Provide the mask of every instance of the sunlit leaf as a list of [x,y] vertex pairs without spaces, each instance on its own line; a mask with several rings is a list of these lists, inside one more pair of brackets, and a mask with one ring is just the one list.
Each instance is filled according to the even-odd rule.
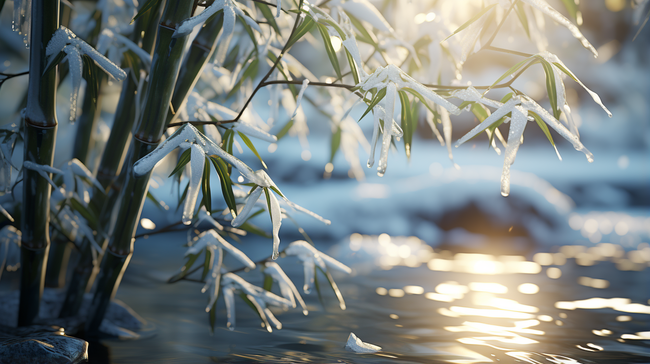
[[340,146],[341,140],[341,132],[342,134],[341,128],[337,128],[336,132],[332,133],[331,144],[331,151],[329,163],[332,163],[337,152]]
[[316,24],[320,33],[324,43],[326,52],[328,56],[336,74],[339,79],[342,78],[341,71],[339,63],[338,58],[331,42],[331,39],[326,27],[320,24]]
[[386,95],[386,88],[383,88],[377,92],[371,101],[368,107],[361,117],[360,116],[359,121],[363,119]]
[[190,160],[191,148],[186,149],[181,155],[177,164],[173,171],[170,173],[168,177],[170,177],[176,174],[176,173],[180,173]]
[[450,35],[446,38],[444,39],[446,40],[468,27],[479,19],[489,11],[493,9],[498,4],[493,4],[483,9],[473,17],[458,28]]
[[258,152],[257,151],[255,147],[248,137],[244,134],[240,132],[237,132],[246,145],[254,154],[260,161],[264,168],[268,169],[267,165],[265,163]]

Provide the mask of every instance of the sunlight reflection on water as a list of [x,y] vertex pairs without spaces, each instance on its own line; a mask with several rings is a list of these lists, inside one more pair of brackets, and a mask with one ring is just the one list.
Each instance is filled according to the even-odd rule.
[[[351,250],[361,253],[374,242],[378,242],[377,261],[385,272],[398,268],[403,278],[407,276],[402,267],[415,268],[413,256],[429,269],[418,268],[411,276],[419,276],[417,281],[431,279],[429,285],[395,288],[380,286],[375,289],[375,294],[401,300],[409,296],[421,295],[436,306],[428,311],[434,321],[442,321],[439,317],[446,317],[444,328],[464,350],[446,350],[464,358],[446,361],[472,363],[493,362],[498,358],[509,362],[514,359],[528,363],[581,363],[604,357],[606,362],[650,362],[650,348],[643,342],[650,340],[650,331],[638,330],[647,327],[650,308],[647,295],[639,302],[638,297],[626,298],[620,294],[630,292],[634,286],[620,286],[611,289],[613,284],[627,281],[625,273],[644,270],[650,261],[650,248],[643,242],[627,253],[618,244],[602,243],[589,247],[579,245],[558,247],[554,252],[538,252],[529,260],[522,256],[495,256],[487,254],[455,253],[448,251],[436,251],[417,238],[391,237],[384,234],[378,237],[355,234],[350,238]],[[409,331],[409,320],[414,326],[413,333],[419,343],[437,339],[417,337],[423,334],[421,322],[405,311],[400,313],[401,327]],[[610,359],[602,353],[625,353],[627,349],[641,358]],[[456,273],[451,281],[441,281],[440,273]],[[411,255],[397,253],[403,245],[409,248]],[[599,226],[587,228],[598,232]],[[647,287],[642,287],[642,294],[647,293]]]

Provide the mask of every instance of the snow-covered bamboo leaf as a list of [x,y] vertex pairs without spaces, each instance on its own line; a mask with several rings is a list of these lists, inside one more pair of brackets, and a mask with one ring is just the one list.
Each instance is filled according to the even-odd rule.
[[562,2],[569,13],[572,19],[577,20],[577,16],[579,12],[578,1],[576,0],[562,0]]
[[264,192],[266,196],[269,212],[272,221],[273,245],[272,259],[275,260],[279,257],[279,245],[280,243],[279,232],[281,225],[282,220],[282,216],[279,204],[274,194],[269,192],[268,188],[264,188]]
[[502,175],[501,180],[501,193],[504,197],[509,195],[510,191],[510,166],[514,163],[515,159],[527,121],[527,113],[525,109],[520,106],[514,106],[512,110],[512,117],[510,122],[510,126],[508,140],[508,144],[506,148]]
[[526,3],[539,10],[548,16],[561,25],[567,28],[571,32],[574,37],[578,39],[585,48],[589,50],[593,53],[594,57],[598,57],[598,53],[596,50],[580,31],[577,26],[552,7],[544,0],[520,0]]
[[259,199],[263,190],[262,188],[256,188],[251,191],[243,208],[231,222],[232,227],[237,227],[241,225],[249,219],[252,210],[256,203]]

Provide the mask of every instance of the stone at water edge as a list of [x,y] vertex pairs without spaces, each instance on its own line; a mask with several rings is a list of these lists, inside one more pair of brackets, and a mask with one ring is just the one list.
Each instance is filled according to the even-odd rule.
[[[110,337],[116,337],[122,339],[138,339],[151,336],[155,334],[154,326],[143,319],[125,304],[118,300],[112,300],[107,310],[105,318],[100,328],[102,332]],[[44,325],[54,325],[66,328],[66,333],[73,334],[83,326],[83,320],[87,315],[88,308],[92,295],[84,294],[84,302],[78,315],[73,317],[61,318],[57,317],[66,294],[64,290],[46,288],[44,291],[36,323]],[[19,302],[19,291],[12,291],[0,294],[0,324],[12,328],[17,326],[17,317]]]
[[352,351],[356,353],[375,353],[382,350],[382,348],[376,345],[368,343],[362,342],[354,333],[350,333],[345,348]]
[[64,330],[56,327],[35,325],[27,327],[15,328],[0,326],[0,364],[23,364],[40,363],[47,364],[70,363],[74,364],[87,361],[88,359],[88,343],[84,340],[64,335]]

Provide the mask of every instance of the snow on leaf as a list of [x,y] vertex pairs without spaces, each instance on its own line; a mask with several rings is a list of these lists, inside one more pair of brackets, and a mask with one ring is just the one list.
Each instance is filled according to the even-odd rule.
[[350,333],[345,347],[357,353],[375,353],[382,350],[382,348],[376,345],[364,342],[359,339],[354,333]]
[[243,208],[231,222],[231,226],[236,227],[240,226],[247,220],[251,213],[253,208],[263,192],[263,188],[257,188],[251,192],[247,198],[246,203]]
[[594,55],[594,57],[598,57],[598,52],[596,50],[584,36],[580,31],[577,26],[552,7],[544,0],[522,0],[522,1],[539,10],[548,16],[561,25],[567,28],[571,32],[574,37],[578,39],[585,48],[591,51]]
[[62,171],[53,167],[45,165],[41,165],[34,163],[30,161],[24,161],[23,166],[28,169],[36,171],[40,175],[47,180],[54,189],[57,189],[58,187],[52,180],[49,175],[49,173],[54,173],[63,175]]
[[272,259],[275,260],[279,257],[279,245],[280,243],[279,232],[282,220],[282,216],[279,204],[277,199],[274,194],[266,190],[265,190],[270,206],[270,212],[272,224],[273,242],[273,246]]
[[520,106],[515,106],[512,111],[512,115],[509,132],[508,141],[505,153],[504,163],[501,180],[501,193],[504,197],[509,195],[510,191],[510,167],[514,162],[527,121],[527,111]]
[[302,261],[304,267],[305,281],[303,289],[305,293],[309,293],[310,289],[313,285],[314,281],[314,269],[317,264],[323,271],[328,268],[337,270],[348,274],[352,273],[350,268],[316,249],[304,240],[299,240],[291,243],[284,251],[287,256],[295,256]]
[[213,229],[211,229],[200,234],[197,241],[186,251],[185,256],[193,254],[199,254],[201,250],[209,246],[216,247],[223,249],[245,265],[247,267],[251,269],[255,269],[255,263],[250,260],[245,254],[228,242]]
[[185,225],[190,225],[194,213],[194,209],[198,198],[198,194],[201,188],[201,184],[203,177],[203,173],[205,161],[205,155],[203,150],[196,144],[193,144],[189,147],[191,148],[190,169],[190,179],[188,191],[182,215],[182,220]]
[[[612,113],[608,109],[603,103],[600,97],[594,92],[588,88],[577,78],[573,72],[566,67],[566,66],[556,55],[549,52],[543,52],[539,54],[547,61],[552,64],[554,71],[556,74],[556,81],[559,76],[560,71],[566,74],[572,78],[576,82],[587,91],[594,101],[607,113],[610,118],[612,117]],[[558,106],[564,105],[558,101]],[[563,100],[566,100],[565,96]],[[564,89],[564,86],[561,87]]]
[[296,287],[279,265],[274,262],[266,262],[265,265],[264,273],[270,276],[278,283],[282,297],[290,300],[293,308],[296,308],[296,302],[297,300],[303,310],[303,314],[307,315],[308,313],[306,305]]

